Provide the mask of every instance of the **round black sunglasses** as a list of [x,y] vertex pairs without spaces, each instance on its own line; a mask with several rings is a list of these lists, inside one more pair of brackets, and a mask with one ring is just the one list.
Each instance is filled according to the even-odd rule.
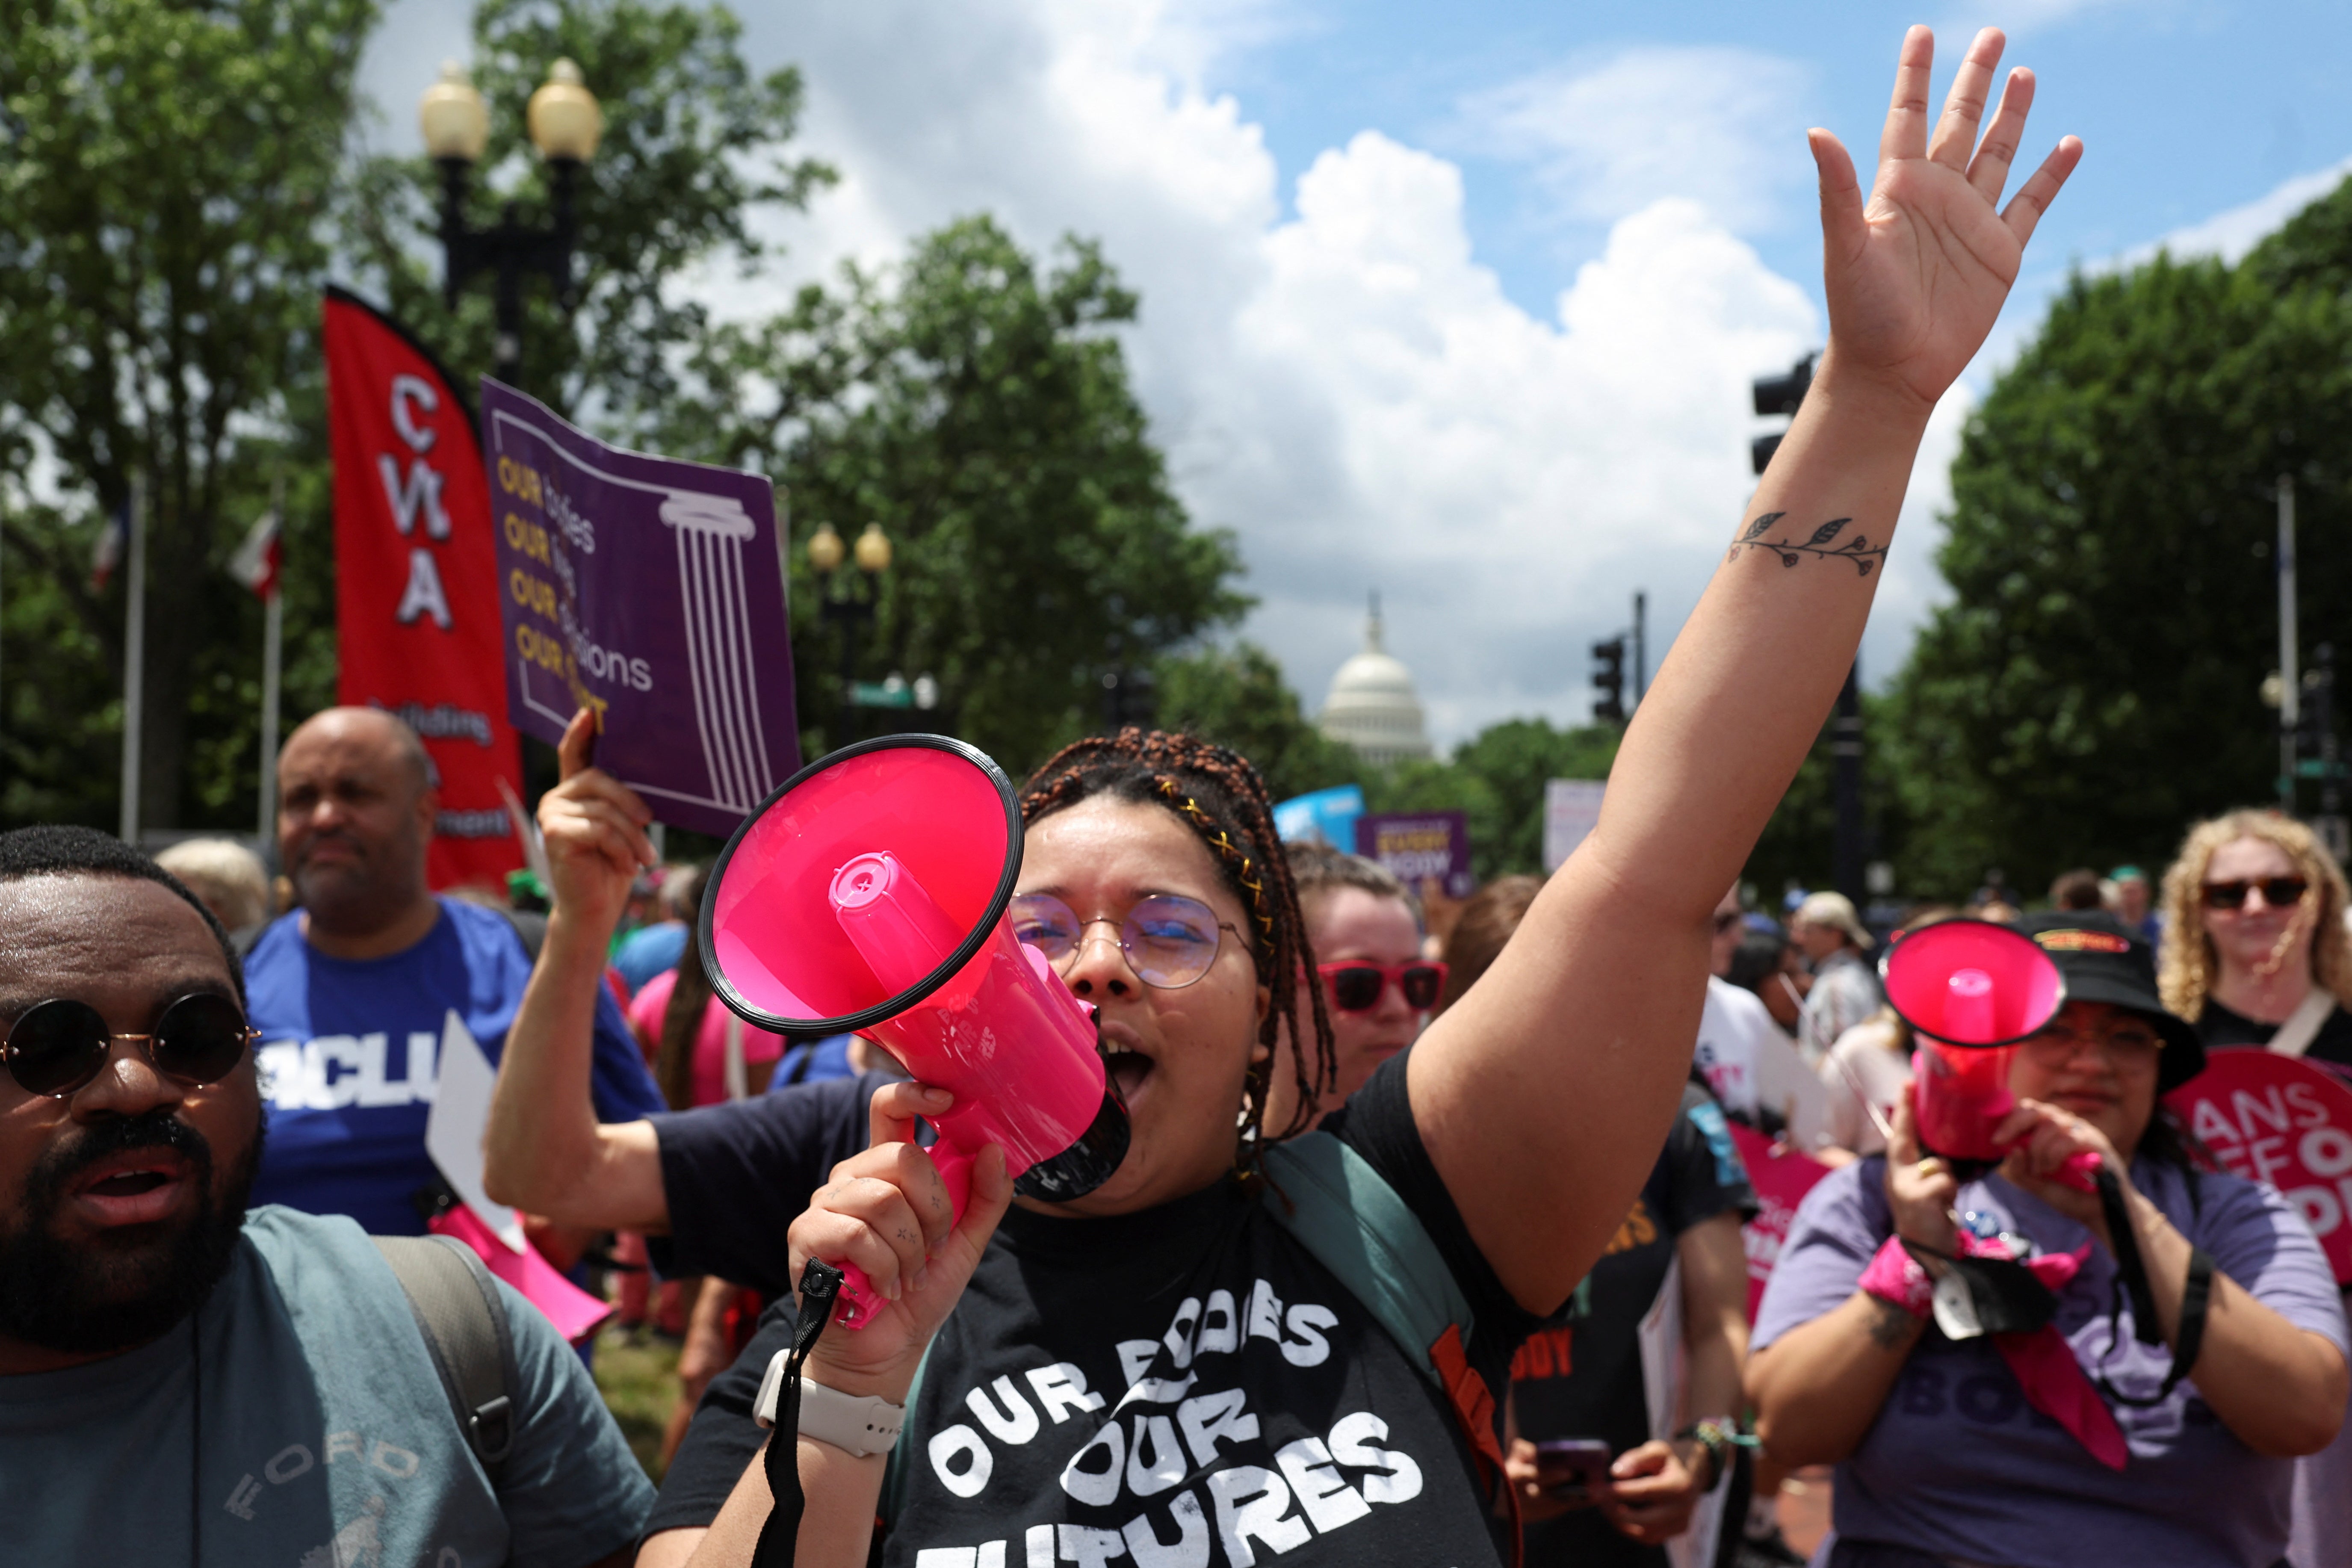
[[232,1071],[258,1035],[235,1003],[218,994],[194,994],[168,1004],[147,1034],[113,1035],[101,1014],[88,1003],[68,997],[36,1004],[16,1019],[0,1047],[0,1058],[17,1084],[28,1093],[59,1099],[69,1097],[93,1079],[105,1066],[114,1039],[142,1042],[156,1071],[184,1085],[200,1086],[215,1082]]

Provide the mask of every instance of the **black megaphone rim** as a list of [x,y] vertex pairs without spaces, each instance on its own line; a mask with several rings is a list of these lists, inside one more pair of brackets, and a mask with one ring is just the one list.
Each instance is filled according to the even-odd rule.
[[[1013,896],[1024,858],[1023,822],[1018,799],[1006,774],[991,757],[965,742],[938,734],[908,733],[877,737],[838,749],[808,764],[767,796],[740,824],[712,864],[697,921],[698,946],[714,994],[738,1016],[772,1032],[805,1037],[855,1032],[885,1021],[922,1001],[960,972],[992,937]],[[718,891],[739,847],[769,810],[788,795],[820,773],[856,757],[891,749],[926,749],[950,752],[973,764],[994,787],[1006,814],[1008,852],[1005,865],[986,912],[952,954],[921,981],[879,1003],[832,1018],[790,1018],[765,1012],[744,1000],[730,985],[716,958],[712,934]]]
[[[1912,1032],[1956,1050],[2002,1049],[2032,1038],[2054,1020],[2068,1000],[2068,986],[2063,968],[2032,938],[2004,923],[1969,916],[1955,916],[1896,934],[1888,943],[1877,964],[1881,991],[1890,1011]],[[1903,942],[1924,933],[1955,925],[1983,926],[2034,945],[2055,972],[2057,988],[2050,1013],[2037,1027],[2010,1037],[1984,1042],[1960,1042],[1949,1040],[1916,1022],[1895,1004],[1891,988],[1887,984],[1887,972]]]

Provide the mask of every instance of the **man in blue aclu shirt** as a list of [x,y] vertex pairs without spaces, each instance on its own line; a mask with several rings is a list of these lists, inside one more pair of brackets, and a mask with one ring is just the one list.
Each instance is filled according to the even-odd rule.
[[[246,974],[269,1102],[268,1137],[253,1199],[320,1214],[348,1214],[371,1234],[416,1234],[425,1226],[415,1197],[437,1179],[424,1142],[447,1018],[453,1011],[495,1064],[531,972],[531,960],[511,923],[497,911],[431,893],[425,870],[437,802],[429,759],[413,730],[375,709],[335,708],[303,723],[286,742],[278,765],[280,851],[299,907],[267,928],[246,958]],[[631,1120],[667,1109],[611,995],[600,988],[595,1016],[593,1096],[600,1120]]]

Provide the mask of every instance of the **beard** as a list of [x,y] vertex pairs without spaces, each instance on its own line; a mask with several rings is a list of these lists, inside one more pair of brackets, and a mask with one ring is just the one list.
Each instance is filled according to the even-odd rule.
[[[261,1152],[267,1112],[258,1117],[251,1142],[216,1188],[212,1148],[201,1133],[166,1109],[136,1118],[107,1122],[49,1152],[29,1173],[16,1215],[0,1233],[0,1337],[72,1355],[114,1353],[153,1340],[199,1307],[225,1276],[235,1256]],[[198,1196],[195,1213],[173,1226],[122,1227],[152,1233],[135,1241],[108,1235],[94,1244],[69,1245],[57,1235],[56,1218],[73,1177],[98,1161],[130,1150],[168,1147],[188,1159]]]

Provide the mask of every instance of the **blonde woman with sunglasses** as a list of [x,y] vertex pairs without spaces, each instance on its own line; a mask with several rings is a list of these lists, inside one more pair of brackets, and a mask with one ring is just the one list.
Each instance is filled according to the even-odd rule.
[[2207,1047],[2261,1046],[2352,1071],[2352,1016],[2343,1000],[2352,990],[2352,936],[2346,928],[2347,886],[2343,871],[2307,826],[2268,810],[2240,810],[2194,826],[2164,879],[2165,925],[2160,963],[2162,994],[2169,1009],[2194,1023]]

